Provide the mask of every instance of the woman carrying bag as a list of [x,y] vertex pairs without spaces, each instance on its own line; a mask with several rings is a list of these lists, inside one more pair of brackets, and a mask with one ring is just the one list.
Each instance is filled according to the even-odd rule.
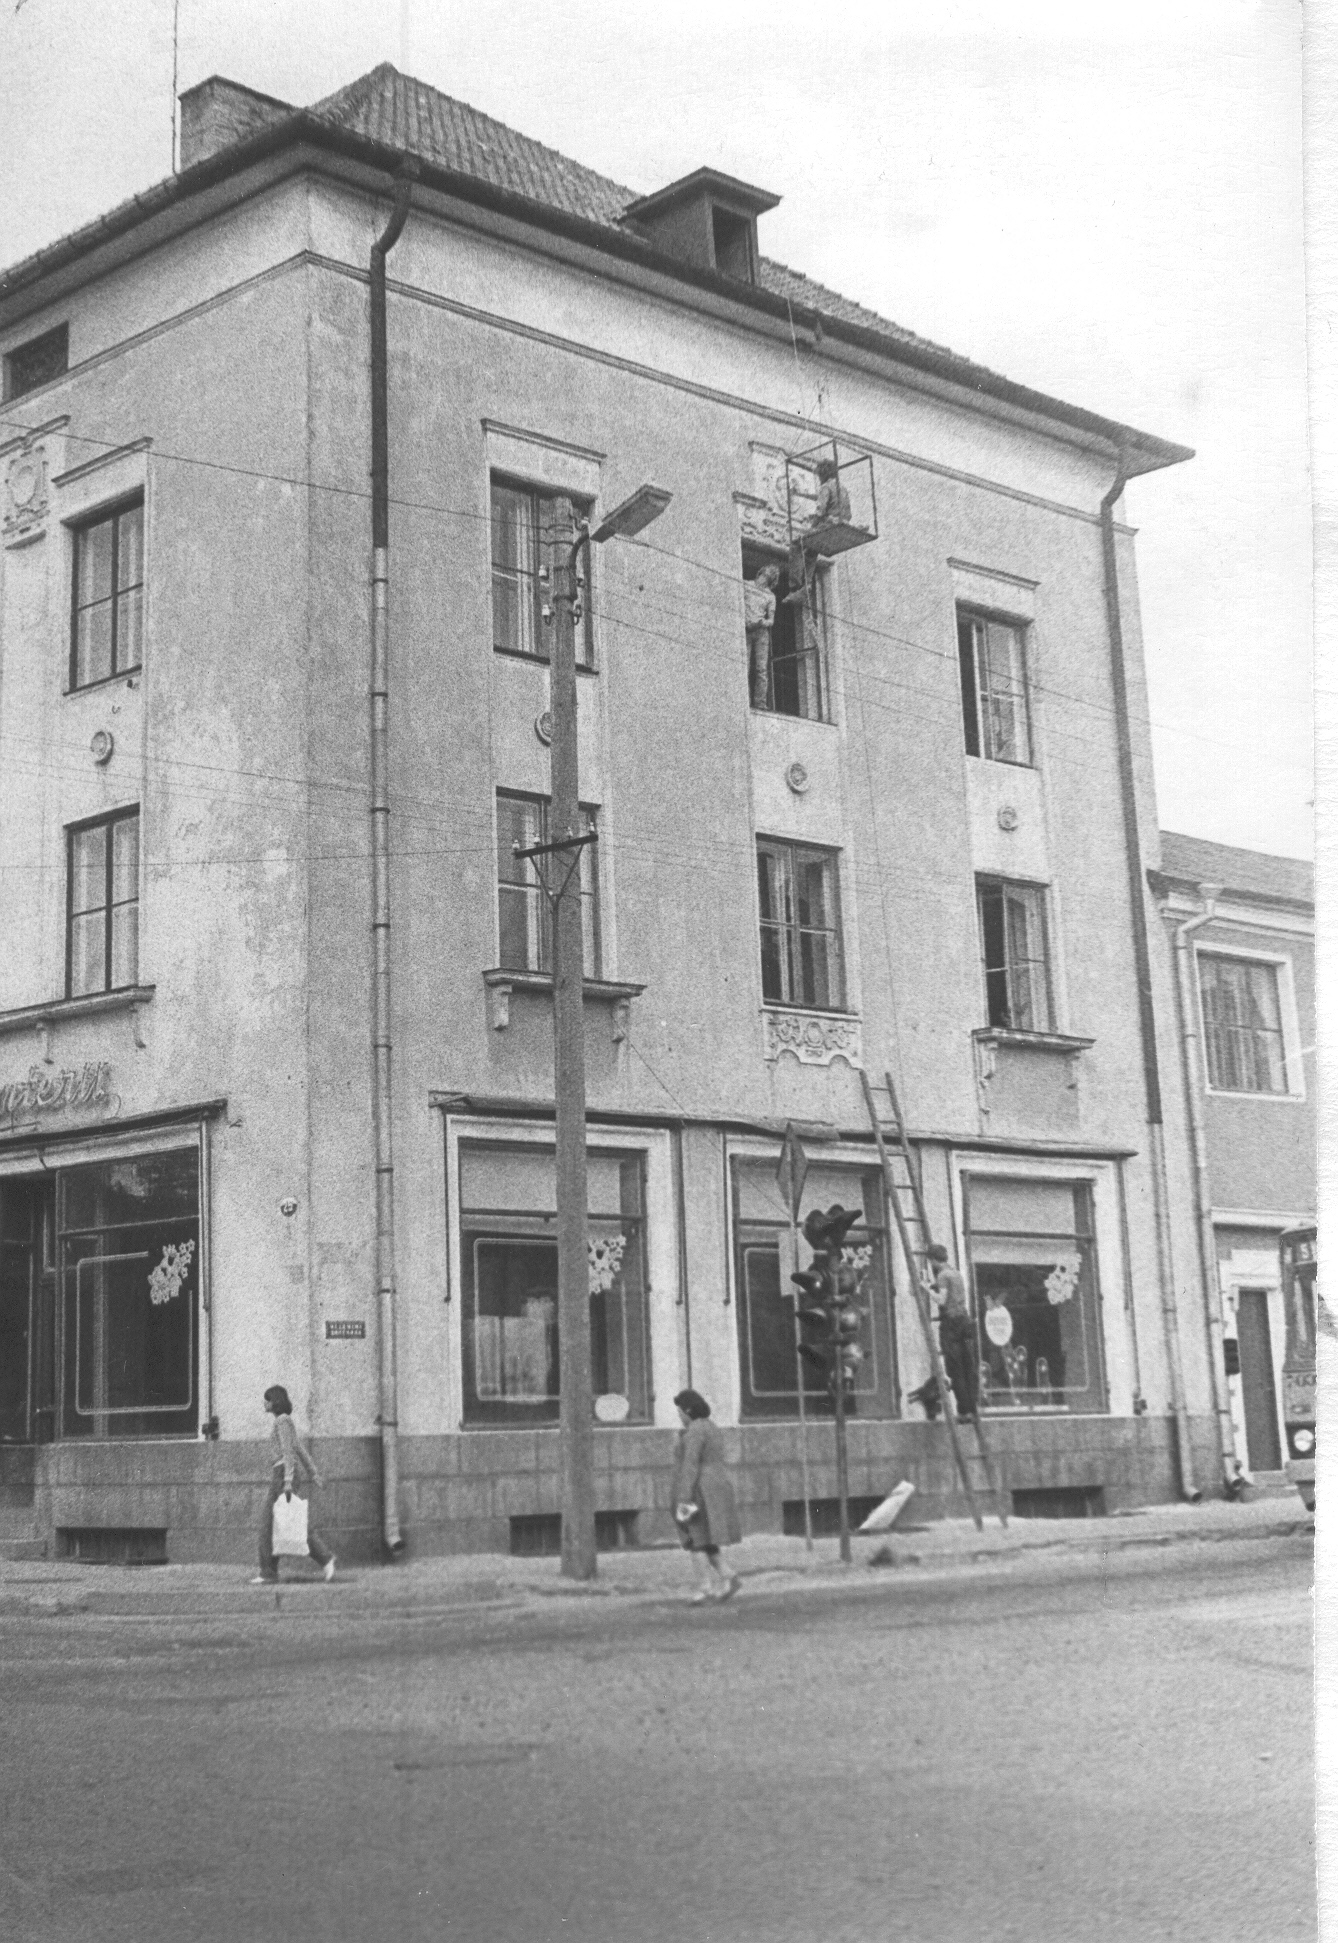
[[[724,1568],[719,1547],[739,1542],[741,1534],[735,1496],[726,1465],[723,1437],[710,1418],[710,1406],[698,1392],[686,1388],[674,1398],[682,1427],[677,1442],[672,1490],[675,1520],[682,1543],[692,1556],[697,1588],[691,1603],[725,1602],[740,1590],[741,1579]],[[724,1583],[714,1595],[710,1589],[711,1574]]]
[[[272,1584],[278,1582],[278,1564],[274,1540],[274,1509],[281,1496],[291,1501],[297,1465],[302,1467],[311,1487],[320,1487],[322,1482],[309,1452],[298,1437],[292,1418],[292,1405],[285,1388],[275,1385],[264,1393],[264,1407],[274,1418],[271,1436],[273,1463],[269,1489],[259,1534],[259,1573],[252,1584]],[[335,1557],[316,1532],[307,1528],[307,1549],[309,1556],[322,1566],[322,1577],[328,1583],[334,1577]]]

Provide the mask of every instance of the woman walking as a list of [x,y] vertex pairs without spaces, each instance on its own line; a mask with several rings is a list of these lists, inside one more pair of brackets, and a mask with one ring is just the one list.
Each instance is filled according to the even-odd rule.
[[[675,1519],[682,1544],[691,1553],[697,1587],[691,1603],[725,1602],[739,1591],[742,1580],[723,1566],[720,1547],[739,1542],[741,1534],[735,1497],[725,1460],[724,1441],[718,1428],[710,1420],[710,1406],[698,1392],[686,1388],[674,1398],[682,1427],[677,1440],[672,1492]],[[714,1594],[711,1589],[712,1575],[722,1583]]]
[[[292,1405],[286,1389],[275,1384],[264,1393],[264,1409],[275,1417],[270,1437],[273,1462],[269,1489],[259,1533],[259,1572],[252,1584],[270,1584],[278,1582],[278,1562],[273,1549],[273,1508],[281,1494],[292,1496],[296,1467],[300,1465],[312,1487],[320,1487],[322,1482],[310,1453],[298,1437],[292,1418]],[[322,1575],[326,1583],[333,1579],[336,1559],[316,1532],[308,1527],[308,1553],[323,1568]]]

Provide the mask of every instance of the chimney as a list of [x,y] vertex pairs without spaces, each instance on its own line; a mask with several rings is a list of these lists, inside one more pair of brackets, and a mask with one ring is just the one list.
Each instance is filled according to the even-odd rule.
[[180,95],[180,170],[186,169],[280,121],[295,112],[291,105],[214,75]]

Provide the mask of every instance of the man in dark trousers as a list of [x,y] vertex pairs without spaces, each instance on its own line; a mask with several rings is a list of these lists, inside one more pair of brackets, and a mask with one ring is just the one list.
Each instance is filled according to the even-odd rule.
[[935,1242],[927,1251],[935,1279],[924,1283],[926,1290],[939,1305],[940,1340],[945,1371],[952,1389],[959,1419],[974,1420],[978,1405],[978,1353],[975,1325],[969,1307],[965,1280],[961,1272],[950,1264],[946,1247]]

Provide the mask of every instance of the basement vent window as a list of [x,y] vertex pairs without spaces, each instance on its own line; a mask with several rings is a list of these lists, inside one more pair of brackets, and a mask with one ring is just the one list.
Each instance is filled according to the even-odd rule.
[[64,324],[14,348],[3,358],[3,400],[8,403],[64,375],[68,369],[68,326]]
[[1016,1489],[1011,1493],[1014,1516],[1021,1519],[1041,1518],[1072,1519],[1104,1517],[1106,1513],[1103,1486],[1072,1486],[1068,1487]]
[[[839,1536],[839,1500],[833,1497],[809,1500],[812,1530],[814,1537]],[[785,1536],[805,1536],[804,1503],[803,1499],[783,1500],[782,1511],[782,1531]],[[883,1500],[880,1496],[848,1498],[848,1523],[853,1533]]]
[[[510,1521],[510,1555],[515,1556],[558,1556],[561,1552],[561,1518],[559,1513],[511,1516]],[[638,1548],[638,1512],[633,1509],[596,1512],[596,1548],[603,1552]]]
[[74,1562],[119,1565],[151,1565],[168,1563],[167,1528],[57,1528],[56,1557]]

